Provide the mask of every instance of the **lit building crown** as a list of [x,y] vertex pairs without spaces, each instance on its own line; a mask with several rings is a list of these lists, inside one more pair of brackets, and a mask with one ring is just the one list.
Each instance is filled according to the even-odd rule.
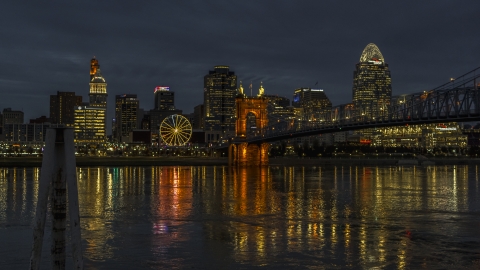
[[99,68],[96,71],[96,72],[93,76],[90,82],[93,83],[104,83],[106,82],[102,75],[101,76],[101,72]]
[[360,62],[368,62],[373,60],[374,61],[385,62],[385,61],[382,54],[379,49],[374,43],[371,43],[367,45],[363,51],[360,58]]

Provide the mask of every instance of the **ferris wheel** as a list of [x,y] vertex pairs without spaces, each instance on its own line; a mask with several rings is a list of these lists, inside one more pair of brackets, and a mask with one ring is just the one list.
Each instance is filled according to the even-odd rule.
[[181,115],[174,114],[166,117],[162,122],[160,126],[160,137],[164,143],[170,146],[181,146],[186,144],[190,140],[192,133],[192,127],[188,119]]

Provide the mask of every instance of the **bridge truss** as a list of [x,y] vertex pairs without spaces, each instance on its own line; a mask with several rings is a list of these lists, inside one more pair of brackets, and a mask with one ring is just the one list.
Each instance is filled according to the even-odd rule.
[[410,124],[420,124],[473,121],[480,120],[480,67],[471,71],[431,90],[410,94],[406,94],[392,97],[390,103],[380,108],[380,115],[366,115],[358,113],[362,108],[355,109],[352,104],[344,104],[336,106],[324,113],[314,121],[307,121],[296,119],[292,119],[288,121],[281,121],[266,127],[260,132],[261,135],[247,138],[248,143],[270,142],[287,139],[342,131],[395,126]]

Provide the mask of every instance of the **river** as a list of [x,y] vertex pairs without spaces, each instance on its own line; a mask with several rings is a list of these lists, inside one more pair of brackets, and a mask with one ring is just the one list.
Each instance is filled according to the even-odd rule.
[[[86,269],[363,269],[480,269],[480,166],[469,165],[453,166],[273,166],[262,168],[232,168],[221,166],[87,167],[77,168],[83,253]],[[40,168],[0,168],[0,269],[27,269],[32,245],[32,222],[35,214]],[[50,269],[50,226],[47,222],[41,269]],[[67,269],[72,266],[72,257],[67,253]]]

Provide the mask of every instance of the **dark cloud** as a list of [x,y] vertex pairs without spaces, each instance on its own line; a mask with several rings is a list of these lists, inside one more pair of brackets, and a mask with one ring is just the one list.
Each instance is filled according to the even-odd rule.
[[435,87],[478,66],[480,57],[478,28],[480,17],[476,13],[480,8],[480,2],[461,3],[453,1],[340,1],[160,1],[152,2],[116,1],[84,1],[76,3],[58,1],[54,3],[14,1],[2,4],[0,32],[0,89],[3,97],[0,108],[24,109],[27,119],[49,114],[49,96],[57,91],[74,91],[88,99],[89,60],[96,55],[108,84],[110,118],[112,114],[115,94],[134,93],[139,96],[143,109],[153,108],[152,96],[155,85],[169,85],[176,94],[176,107],[192,113],[194,106],[203,102],[203,76],[216,65],[229,65],[247,87],[252,81],[255,91],[262,80],[267,93],[291,97],[295,88],[315,84],[324,89],[334,104],[350,102],[353,71],[363,49],[370,42],[377,44],[391,68],[394,95],[415,92]]

